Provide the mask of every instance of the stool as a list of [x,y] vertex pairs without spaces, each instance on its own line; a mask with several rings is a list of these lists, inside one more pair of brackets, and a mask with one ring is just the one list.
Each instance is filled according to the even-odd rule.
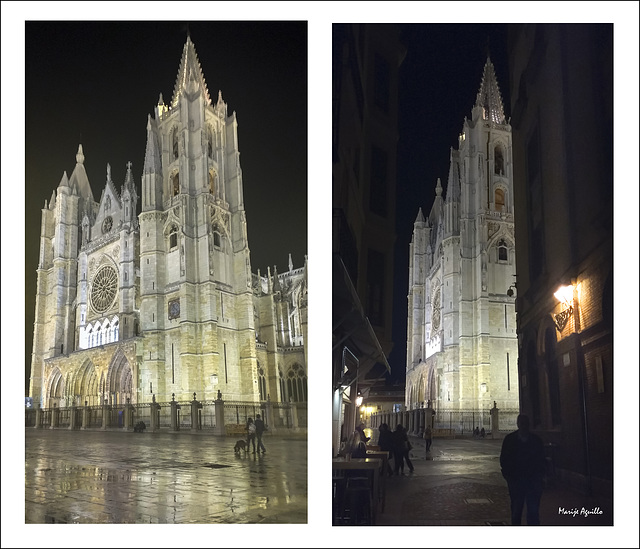
[[348,519],[350,523],[354,525],[365,524],[372,524],[373,520],[373,516],[372,512],[373,506],[371,485],[368,477],[347,477],[347,481],[345,491],[345,510],[348,510]]

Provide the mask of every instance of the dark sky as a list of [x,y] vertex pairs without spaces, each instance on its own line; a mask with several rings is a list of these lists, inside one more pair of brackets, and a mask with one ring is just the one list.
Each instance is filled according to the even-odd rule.
[[495,68],[507,119],[510,115],[509,101],[508,66],[506,52],[506,24],[461,24],[401,24],[403,42],[408,50],[400,70],[399,113],[399,134],[397,176],[397,202],[396,223],[397,233],[394,281],[394,309],[393,332],[394,347],[388,359],[392,368],[391,381],[404,382],[406,363],[407,298],[408,288],[408,251],[414,223],[419,207],[427,216],[433,203],[437,178],[441,179],[445,194],[449,168],[450,147],[456,148],[465,117],[470,118],[480,84],[488,52]]
[[131,161],[139,197],[146,141],[146,123],[162,92],[165,103],[170,103],[188,30],[193,41],[212,101],[221,89],[229,114],[236,111],[252,271],[265,273],[276,264],[279,272],[287,271],[289,252],[295,268],[302,267],[307,250],[307,22],[93,22],[29,21],[25,23],[25,355],[26,368],[30,368],[41,211],[57,187],[65,170],[71,175],[79,142],[83,145],[86,168],[95,199],[99,200],[105,183],[106,163],[110,163],[113,180],[119,192],[126,173],[126,162]]

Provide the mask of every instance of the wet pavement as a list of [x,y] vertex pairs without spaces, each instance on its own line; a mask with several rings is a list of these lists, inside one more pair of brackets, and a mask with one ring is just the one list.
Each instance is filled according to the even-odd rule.
[[27,428],[25,434],[25,523],[128,524],[132,523],[179,524],[307,524],[307,442],[305,434],[269,434],[263,439],[267,452],[263,454],[233,453],[237,437],[219,437],[206,433],[139,433],[116,431],[72,431]]
[[[413,445],[411,457],[415,470],[411,474],[405,464],[404,475],[394,476],[387,479],[386,503],[384,512],[379,515],[378,525],[493,526],[510,525],[510,503],[507,485],[500,472],[499,456],[502,440],[464,438],[460,439],[435,438],[427,459],[422,439],[410,438]],[[564,487],[552,479],[548,479],[541,501],[540,516],[542,526],[613,526],[613,502],[611,498],[589,497]],[[526,525],[526,508],[522,519]],[[594,513],[583,513],[583,509]]]

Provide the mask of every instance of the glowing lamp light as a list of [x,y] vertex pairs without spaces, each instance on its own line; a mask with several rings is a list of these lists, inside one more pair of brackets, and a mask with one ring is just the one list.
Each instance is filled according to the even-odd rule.
[[566,308],[558,314],[554,315],[554,320],[557,328],[561,333],[567,324],[569,319],[573,313],[573,294],[574,288],[572,284],[568,286],[561,286],[554,294],[557,300],[564,304]]
[[573,300],[573,292],[574,288],[572,284],[567,286],[561,286],[554,294],[557,300],[567,305],[571,305]]
[[355,400],[356,406],[359,407],[362,405],[363,399],[362,395],[360,394],[359,393]]

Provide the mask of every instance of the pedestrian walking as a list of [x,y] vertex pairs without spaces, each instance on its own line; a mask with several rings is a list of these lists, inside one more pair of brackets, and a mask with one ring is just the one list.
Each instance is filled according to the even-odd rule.
[[430,449],[432,442],[432,433],[431,428],[428,424],[424,430],[423,437],[425,441],[425,448],[427,455],[430,451]]
[[247,450],[248,452],[251,442],[253,446],[253,454],[257,453],[256,452],[256,427],[254,422],[252,418],[248,418],[247,423]]
[[400,473],[404,474],[404,461],[406,461],[411,472],[413,472],[414,468],[409,458],[410,445],[406,431],[402,425],[398,424],[393,434],[394,470],[395,476]]
[[503,476],[507,482],[511,501],[511,517],[512,525],[521,525],[522,515],[525,503],[527,508],[527,525],[540,525],[539,513],[540,501],[543,489],[543,484],[546,462],[545,462],[543,442],[538,436],[530,432],[529,418],[521,413],[517,418],[517,424],[518,430],[507,435],[503,441],[500,457],[500,463]]
[[387,452],[388,456],[387,463],[387,472],[388,476],[393,476],[393,471],[389,462],[389,461],[393,456],[393,435],[387,423],[382,423],[379,428],[378,446],[379,446],[381,451]]
[[258,454],[261,450],[263,454],[267,452],[262,441],[263,434],[267,429],[264,422],[261,418],[260,414],[256,414],[255,426],[256,430],[257,448]]

